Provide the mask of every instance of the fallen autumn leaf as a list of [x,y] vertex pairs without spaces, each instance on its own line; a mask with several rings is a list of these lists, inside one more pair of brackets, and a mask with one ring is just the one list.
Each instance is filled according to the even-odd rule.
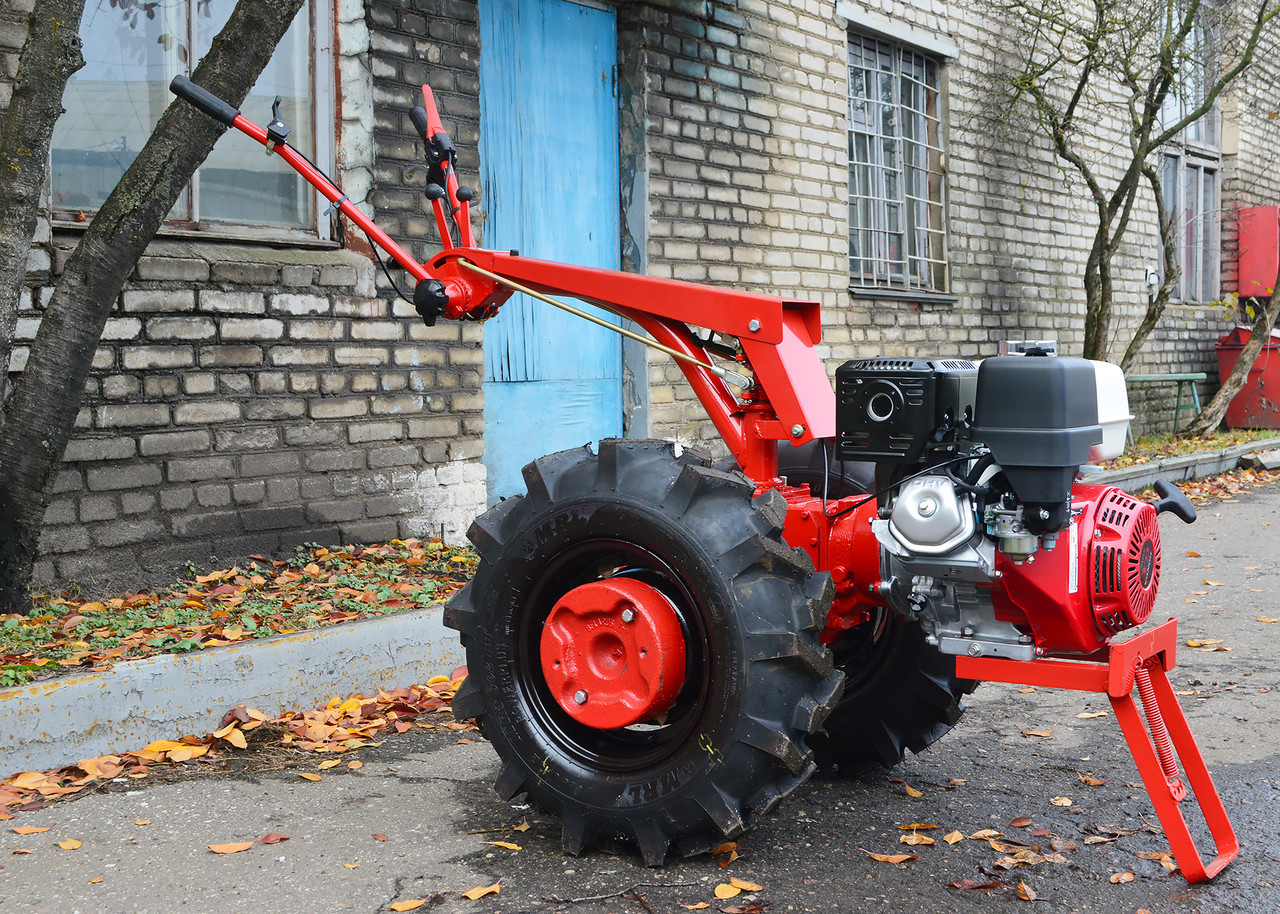
[[486,887],[476,887],[462,894],[462,897],[471,900],[476,900],[487,895],[500,893],[500,884],[496,883]]
[[725,899],[732,898],[740,894],[742,890],[737,887],[727,883],[722,883],[715,886],[714,890],[714,894],[717,899]]
[[233,854],[247,850],[253,846],[256,842],[251,841],[247,842],[222,844],[218,845],[207,845],[208,849],[217,854]]
[[79,848],[82,846],[82,842],[73,838],[69,838],[64,841],[57,842],[58,846],[65,850],[74,850]]

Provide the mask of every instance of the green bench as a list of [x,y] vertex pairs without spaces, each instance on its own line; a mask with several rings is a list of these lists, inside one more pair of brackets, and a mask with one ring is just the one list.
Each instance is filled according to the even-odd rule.
[[[1174,414],[1174,433],[1178,433],[1181,409],[1194,409],[1197,414],[1201,411],[1201,405],[1196,384],[1207,380],[1207,374],[1203,372],[1136,374],[1126,376],[1126,384],[1149,384],[1176,383],[1177,387]],[[1184,386],[1190,386],[1191,402],[1185,405],[1182,403]],[[1130,430],[1129,438],[1132,443],[1132,434]]]

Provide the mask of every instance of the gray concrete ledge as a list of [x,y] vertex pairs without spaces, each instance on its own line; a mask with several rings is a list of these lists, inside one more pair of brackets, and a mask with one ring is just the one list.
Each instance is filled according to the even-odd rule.
[[27,770],[45,770],[103,754],[139,749],[152,741],[192,734],[203,736],[218,728],[224,712],[241,703],[274,716],[288,710],[313,708],[334,696],[424,682],[433,675],[448,674],[465,662],[456,633],[443,627],[441,604],[426,609],[178,655],[166,655],[119,663],[109,671],[58,678],[0,691],[0,777]]
[[1159,478],[1174,483],[1196,479],[1224,472],[1235,468],[1242,457],[1257,451],[1263,451],[1280,447],[1280,437],[1276,437],[1206,452],[1176,457],[1088,476],[1083,480],[1089,484],[1121,486],[1131,490],[1138,490],[1151,486]]

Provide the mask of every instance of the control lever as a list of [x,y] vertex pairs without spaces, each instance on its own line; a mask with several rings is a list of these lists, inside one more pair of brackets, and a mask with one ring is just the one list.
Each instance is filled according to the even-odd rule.
[[1197,511],[1182,491],[1166,480],[1159,479],[1154,482],[1154,487],[1160,499],[1153,505],[1158,515],[1168,510],[1185,523],[1189,524],[1195,522],[1197,518]]
[[272,121],[266,126],[267,140],[265,146],[267,155],[271,155],[276,145],[285,143],[290,132],[290,128],[282,120],[279,109],[282,102],[282,96],[276,96],[272,106]]

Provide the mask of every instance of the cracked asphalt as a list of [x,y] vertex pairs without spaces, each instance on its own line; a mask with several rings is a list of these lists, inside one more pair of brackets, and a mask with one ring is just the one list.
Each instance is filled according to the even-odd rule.
[[[1062,912],[1266,912],[1280,910],[1280,680],[1276,645],[1280,614],[1280,487],[1201,509],[1201,520],[1189,528],[1167,514],[1161,518],[1164,552],[1161,594],[1153,619],[1180,617],[1179,664],[1171,675],[1242,842],[1241,856],[1211,884],[1192,886],[1142,854],[1168,850],[1149,803],[1113,715],[1082,720],[1077,714],[1109,710],[1102,696],[986,684],[971,697],[967,714],[950,736],[897,768],[857,780],[812,779],[742,840],[732,864],[703,856],[647,870],[624,848],[595,848],[577,859],[560,853],[558,823],[542,813],[498,800],[490,786],[498,771],[496,755],[475,733],[414,730],[353,755],[364,767],[323,771],[320,783],[300,779],[297,771],[316,771],[317,756],[298,769],[188,777],[169,783],[135,781],[3,822],[0,844],[0,908],[7,912],[390,911],[393,903],[426,898],[420,911],[595,914],[677,912],[704,902],[714,911],[837,912],[899,911],[955,912],[1019,910],[1029,905],[1012,893],[956,889],[948,883],[1024,883],[1038,898],[1029,909]],[[1062,861],[991,870],[1002,854],[980,839],[912,848],[899,844],[900,825],[937,824],[930,836],[989,829],[1047,851],[1053,836],[1072,843]],[[290,840],[220,857],[205,845],[250,841],[275,831]],[[732,876],[764,888],[718,900],[712,890]],[[917,851],[918,859],[899,865],[874,861],[867,852],[888,854]],[[496,882],[501,892],[470,902],[460,893]],[[1188,640],[1222,639],[1213,652],[1186,647]],[[1085,844],[1089,834],[1129,832],[1106,843]],[[50,826],[48,832],[18,836],[14,826]],[[70,837],[82,842],[74,851],[56,845]],[[1022,730],[1053,731],[1049,738],[1025,736]],[[1052,805],[1053,797],[1070,797],[1070,807]],[[1134,880],[1113,884],[1109,879],[1127,872]],[[1107,782],[1088,787],[1080,775]]]

